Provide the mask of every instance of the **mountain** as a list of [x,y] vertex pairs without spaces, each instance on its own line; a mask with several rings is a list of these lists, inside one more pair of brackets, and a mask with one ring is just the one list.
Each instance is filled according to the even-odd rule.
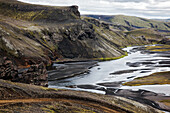
[[[127,46],[150,44],[161,41],[164,35],[160,34],[157,30],[151,28],[137,29],[132,26],[114,24],[87,17],[81,17],[77,6],[64,7],[46,6],[23,3],[16,0],[0,0],[0,95],[1,105],[0,112],[54,112],[104,112],[142,112],[140,113],[147,112],[156,113],[160,111],[147,105],[140,104],[131,100],[120,97],[108,96],[97,94],[66,90],[48,88],[35,86],[33,85],[48,86],[48,79],[47,68],[57,62],[67,61],[94,60],[107,60],[121,58],[127,54],[127,53],[121,49]],[[59,68],[63,71],[63,67]],[[58,72],[57,68],[56,70],[51,70]],[[22,82],[20,83],[13,83],[15,82]],[[21,84],[26,83],[28,84]]]
[[[16,61],[24,61],[24,59],[34,59],[35,63],[40,59],[44,61],[54,60],[62,58],[91,58],[112,57],[116,57],[120,56],[124,54],[122,50],[118,47],[137,44],[141,42],[137,42],[132,39],[128,42],[129,39],[124,38],[123,32],[113,31],[108,28],[106,28],[107,24],[104,26],[97,26],[98,20],[88,19],[90,18],[82,19],[80,18],[80,14],[78,10],[78,6],[62,7],[55,7],[47,6],[33,5],[15,1],[16,0],[10,0],[4,1],[0,0],[0,14],[1,18],[0,23],[0,28],[1,40],[0,38],[1,46],[0,46],[2,54],[4,52],[3,57],[5,55],[16,58]],[[24,65],[25,62],[15,62]],[[92,23],[91,21],[95,21],[97,23]]]
[[152,28],[157,29],[161,31],[170,31],[170,27],[169,23],[159,21],[148,19],[137,17],[133,16],[117,15],[110,16],[106,15],[83,15],[85,16],[94,18],[99,19],[102,21],[104,21],[118,25],[129,26],[127,27],[138,28],[136,29],[141,28]]
[[[0,66],[0,78],[9,80],[29,83],[39,85],[48,83],[47,82],[46,66],[52,64],[52,62],[68,60],[86,60],[93,59],[97,60],[104,59],[111,59],[120,58],[126,54],[121,48],[128,46],[137,45],[150,44],[154,41],[161,41],[163,36],[160,33],[153,29],[141,30],[136,31],[133,27],[129,26],[112,25],[112,24],[106,22],[102,22],[97,19],[86,17],[81,17],[78,10],[78,6],[62,7],[49,6],[35,5],[19,2],[15,0],[0,0]],[[127,31],[130,29],[130,32],[125,32],[123,29]]]
[[120,57],[126,54],[121,48],[130,45],[135,45],[148,44],[149,42],[140,38],[136,38],[129,36],[125,36],[124,32],[111,29],[109,24],[105,23],[100,23],[98,20],[90,18],[81,18],[78,10],[78,6],[62,7],[43,6],[39,5],[35,5],[19,2],[15,0],[0,0],[0,65],[0,78],[9,80],[16,81],[24,82],[39,85],[45,85],[47,82],[47,76],[45,66],[50,65],[55,61],[61,61],[67,59],[71,60],[78,59],[92,59],[111,58]]
[[170,19],[153,19],[153,20],[165,22],[170,22]]

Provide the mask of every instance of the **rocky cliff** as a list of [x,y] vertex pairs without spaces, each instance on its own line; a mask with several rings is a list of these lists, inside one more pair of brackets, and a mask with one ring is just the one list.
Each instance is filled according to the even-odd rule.
[[[36,85],[47,86],[47,73],[46,66],[57,60],[64,60],[66,59],[71,60],[94,59],[120,57],[126,53],[120,48],[130,45],[135,45],[148,44],[150,43],[148,39],[157,37],[161,35],[155,33],[155,35],[151,38],[149,34],[145,36],[145,32],[135,31],[129,32],[121,31],[120,27],[114,28],[108,23],[99,21],[99,20],[91,18],[81,18],[77,6],[63,7],[57,7],[34,5],[24,3],[13,0],[0,0],[0,79],[5,79],[0,81],[0,97],[1,101],[0,112],[52,112],[121,112],[119,113],[126,112],[142,112],[159,113],[160,111],[149,106],[138,103],[124,98],[113,96],[108,96],[83,92],[66,90],[51,89],[35,86]],[[28,85],[14,82],[20,82],[35,85]],[[122,26],[122,29],[129,29],[129,27]]]
[[[53,61],[67,59],[81,59],[108,58],[119,57],[126,54],[120,48],[130,45],[134,45],[149,44],[147,37],[142,36],[142,34],[135,36],[129,35],[125,32],[112,28],[109,23],[101,22],[99,20],[91,18],[81,18],[77,6],[63,7],[59,7],[45,6],[35,5],[19,2],[15,0],[0,0],[0,56],[2,60],[5,56],[19,69],[23,68],[27,69],[34,65],[39,64],[50,65]],[[40,72],[37,76],[42,75]]]
[[4,59],[0,59],[1,60],[0,65],[0,79],[9,80],[10,80],[14,82],[20,82],[30,84],[45,86],[48,86],[47,81],[48,83],[47,79],[48,77],[46,68],[44,64],[43,63],[37,64],[33,64],[29,67],[24,69],[18,69],[17,66],[15,66],[11,60],[6,57],[2,58]]
[[75,19],[79,19],[80,18],[80,14],[78,10],[78,6],[62,7],[56,7],[44,6],[28,4],[20,2],[18,2],[15,0],[1,0],[0,3],[0,9],[1,7],[0,14],[1,14],[5,16],[11,17],[18,20],[20,19],[29,21],[44,22],[57,22],[70,21]]

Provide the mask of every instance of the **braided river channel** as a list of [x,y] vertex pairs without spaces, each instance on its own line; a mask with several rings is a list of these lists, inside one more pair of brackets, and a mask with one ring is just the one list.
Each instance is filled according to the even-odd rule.
[[[136,78],[141,77],[148,76],[154,73],[170,71],[170,51],[153,52],[145,50],[145,46],[136,46],[132,47],[127,47],[122,50],[127,51],[128,55],[123,58],[115,60],[98,62],[99,61],[86,61],[70,62],[56,63],[53,65],[54,69],[49,71],[48,70],[49,78],[49,88],[69,89],[73,90],[84,91],[109,95],[113,95],[120,96],[153,106],[153,107],[165,110],[164,108],[166,108],[170,111],[169,107],[161,107],[154,101],[161,101],[161,99],[170,99],[170,85],[168,84],[159,85],[155,84],[150,85],[130,86],[123,85],[124,83],[132,81]],[[156,46],[155,44],[151,46]]]

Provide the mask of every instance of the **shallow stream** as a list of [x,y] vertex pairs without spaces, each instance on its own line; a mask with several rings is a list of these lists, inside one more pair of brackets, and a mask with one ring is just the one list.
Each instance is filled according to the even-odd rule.
[[[129,89],[136,90],[141,89],[151,91],[157,93],[163,93],[166,95],[170,95],[170,85],[151,85],[135,86],[129,87],[131,86],[122,86],[122,83],[126,82],[131,81],[135,78],[149,75],[156,72],[170,71],[170,64],[167,63],[170,62],[170,58],[169,53],[156,52],[154,53],[145,52],[144,47],[145,46],[136,46],[134,47],[129,47],[122,49],[128,52],[128,56],[125,57],[117,60],[98,62],[98,65],[91,68],[90,68],[88,73],[84,73],[73,77],[60,80],[50,81],[49,82],[49,87],[52,88],[63,88],[75,90],[79,90],[90,91],[104,94],[107,93],[103,90],[108,88],[121,89]],[[58,65],[54,65],[57,67],[65,65],[66,64],[56,64]],[[162,61],[166,61],[163,64]],[[77,65],[76,62],[75,65]]]

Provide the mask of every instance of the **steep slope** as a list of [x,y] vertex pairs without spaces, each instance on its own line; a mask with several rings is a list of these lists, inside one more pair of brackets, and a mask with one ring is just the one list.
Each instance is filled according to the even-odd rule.
[[93,25],[94,28],[96,33],[100,36],[103,38],[101,39],[107,40],[110,44],[115,46],[117,48],[124,47],[132,45],[140,45],[147,44],[150,42],[146,42],[148,41],[142,39],[142,38],[133,37],[129,35],[129,37],[126,33],[126,32],[116,29],[112,28],[114,27],[108,23],[102,22],[98,20],[97,19],[84,17],[83,20],[84,20]]
[[56,7],[44,6],[28,4],[16,1],[17,0],[0,0],[0,14],[5,15],[3,16],[11,17],[15,19],[19,19],[31,21],[48,22],[61,22],[69,20],[79,19],[80,15],[80,13],[78,11],[78,6],[62,7]]
[[[47,81],[46,70],[44,69],[44,65],[51,65],[53,61],[60,60],[66,60],[64,59],[72,60],[97,59],[107,59],[118,58],[127,54],[120,49],[129,45],[141,45],[150,43],[146,37],[128,35],[124,32],[113,28],[109,23],[102,22],[96,19],[90,18],[81,18],[77,6],[63,7],[57,7],[47,6],[35,5],[19,2],[15,0],[0,0],[0,65],[0,78],[7,79],[14,81],[19,81],[22,79],[27,83],[42,85],[40,84],[46,85]],[[9,70],[14,70],[15,74],[13,75]],[[7,61],[3,62],[5,58]]]
[[88,58],[117,57],[123,55],[124,53],[120,48],[128,45],[132,45],[145,44],[142,40],[137,40],[137,41],[132,38],[126,38],[122,32],[113,31],[108,27],[104,27],[110,25],[105,24],[104,26],[100,26],[94,25],[99,21],[95,20],[96,23],[93,23],[94,20],[90,19],[80,20],[80,14],[77,6],[65,7],[56,7],[46,6],[34,5],[18,2],[14,0],[6,0],[8,1],[0,0],[0,17],[1,15],[0,24],[0,32],[1,36],[0,41],[1,45],[0,46],[2,52],[1,57],[6,55],[15,59],[15,63],[20,65],[24,65],[28,64],[29,59],[34,60],[34,62],[39,62],[44,61],[47,65],[50,61],[63,58]]
[[111,22],[111,23],[120,25],[127,26],[135,28],[153,28],[157,29],[161,31],[170,31],[170,25],[169,27],[168,23],[154,20],[147,19],[133,16],[117,15],[110,16],[100,15],[84,15],[86,16],[96,18],[107,22]]

